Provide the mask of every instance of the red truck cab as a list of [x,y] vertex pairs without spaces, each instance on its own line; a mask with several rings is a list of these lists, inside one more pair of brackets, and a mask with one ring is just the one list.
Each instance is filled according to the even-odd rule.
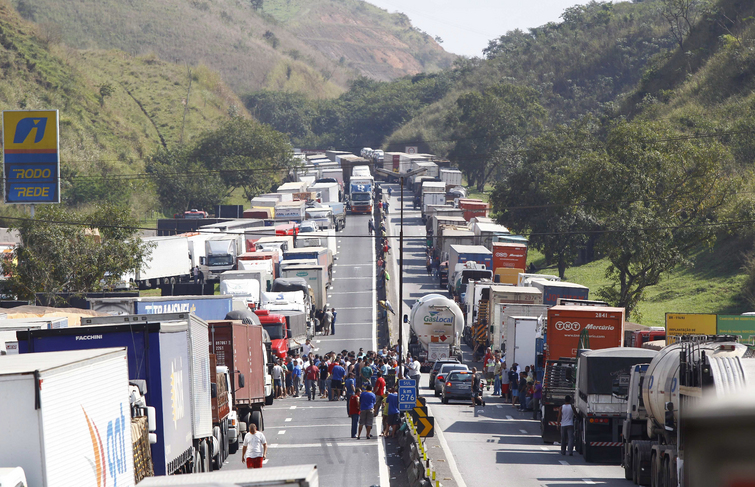
[[270,336],[273,354],[278,358],[285,360],[289,351],[289,342],[287,330],[287,324],[285,316],[276,314],[272,314],[267,310],[255,310],[255,313],[258,317],[263,327]]

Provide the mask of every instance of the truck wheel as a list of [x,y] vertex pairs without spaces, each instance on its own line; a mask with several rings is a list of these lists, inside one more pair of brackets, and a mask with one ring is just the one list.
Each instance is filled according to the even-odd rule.
[[201,441],[199,449],[199,454],[200,468],[201,472],[211,472],[210,449],[206,441]]
[[231,455],[235,454],[238,450],[239,446],[239,442],[238,437],[237,437],[236,441],[232,442],[229,443],[229,455]]
[[251,417],[251,422],[254,423],[259,431],[264,431],[264,424],[261,412],[256,410],[252,412]]
[[265,405],[268,406],[272,405],[274,401],[274,391],[272,391],[269,395],[265,397]]
[[[662,468],[661,477],[663,487],[672,487],[671,482],[671,471],[670,460],[669,456],[664,456],[662,464]],[[675,487],[677,486],[672,486]]]
[[657,465],[657,455],[654,451],[651,455],[650,468],[650,483],[651,487],[659,487],[658,482],[658,471],[659,469]]
[[215,426],[213,429],[213,435],[216,441],[217,445],[216,451],[213,451],[212,461],[214,470],[218,470],[221,468],[223,460],[223,449],[222,447],[223,443],[222,432],[220,426]]
[[633,442],[635,446],[634,451],[634,457],[633,461],[636,478],[632,478],[636,484],[645,486],[650,484],[650,465],[652,449],[652,442],[647,440],[639,441]]

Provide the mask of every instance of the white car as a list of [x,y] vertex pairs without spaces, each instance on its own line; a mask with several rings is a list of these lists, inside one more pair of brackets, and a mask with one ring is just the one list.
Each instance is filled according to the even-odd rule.
[[373,152],[372,148],[366,147],[361,150],[361,157],[366,158],[372,157],[371,156]]
[[382,150],[374,150],[371,155],[374,161],[382,161],[384,158],[384,151]]

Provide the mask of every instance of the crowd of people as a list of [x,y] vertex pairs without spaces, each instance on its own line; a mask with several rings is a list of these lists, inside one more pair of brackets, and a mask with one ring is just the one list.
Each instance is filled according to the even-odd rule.
[[537,419],[540,411],[540,401],[542,397],[542,384],[536,377],[534,365],[528,365],[522,370],[519,364],[515,363],[508,367],[505,359],[499,350],[493,351],[488,347],[483,359],[484,374],[487,381],[493,383],[493,391],[492,395],[502,397],[521,411],[533,411],[533,419]]

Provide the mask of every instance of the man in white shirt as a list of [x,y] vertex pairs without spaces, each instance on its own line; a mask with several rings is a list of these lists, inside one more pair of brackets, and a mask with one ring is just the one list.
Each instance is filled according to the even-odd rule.
[[312,352],[317,350],[311,343],[311,339],[307,339],[305,343],[302,347],[302,354],[308,356]]
[[263,433],[258,431],[256,426],[253,422],[249,422],[249,430],[245,436],[243,443],[242,459],[246,464],[248,468],[261,468],[267,453],[267,446],[266,439]]
[[281,362],[279,358],[277,362],[272,369],[272,376],[274,384],[275,392],[275,398],[278,399],[282,397],[283,393],[283,370],[280,364]]
[[564,406],[563,404],[559,410],[557,421],[557,426],[560,430],[561,436],[561,455],[565,455],[568,447],[568,453],[571,457],[573,454],[574,436],[574,421],[575,411],[572,402],[571,396],[566,396]]

